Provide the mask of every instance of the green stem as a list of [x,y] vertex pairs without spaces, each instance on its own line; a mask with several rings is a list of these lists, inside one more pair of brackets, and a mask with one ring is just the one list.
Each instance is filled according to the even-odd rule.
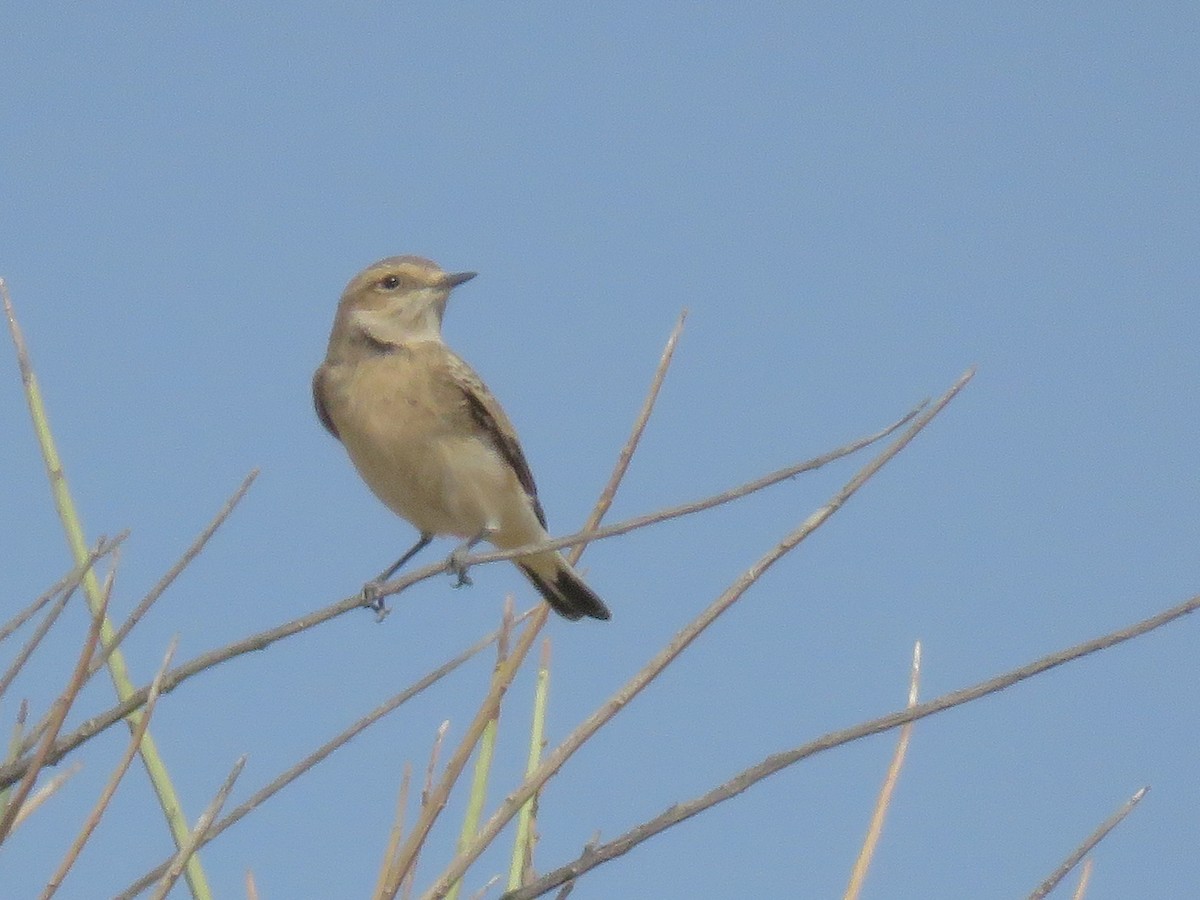
[[[547,637],[543,643],[542,653],[537,676],[529,752],[525,774],[527,778],[539,765],[544,744],[545,718],[548,695],[550,642]],[[510,892],[522,886],[525,872],[532,858],[532,832],[536,813],[537,793],[520,808],[507,888]]]
[[[82,567],[88,561],[90,553],[54,441],[39,387],[27,354],[24,342],[5,286],[0,281],[0,288],[17,354],[27,401],[55,503],[75,565]],[[183,846],[191,832],[177,794],[151,735],[147,730],[142,736],[139,751],[177,847]],[[123,655],[118,648],[109,655],[107,665],[118,699],[123,701],[135,692]],[[185,875],[194,900],[211,900],[212,894],[198,857],[194,855],[189,859]],[[83,579],[84,593],[94,616],[102,609],[102,594],[98,580],[92,568],[88,568]],[[102,620],[100,638],[107,648],[115,635],[113,626],[107,616]],[[139,710],[129,714],[126,719],[131,731],[135,731],[144,713]]]

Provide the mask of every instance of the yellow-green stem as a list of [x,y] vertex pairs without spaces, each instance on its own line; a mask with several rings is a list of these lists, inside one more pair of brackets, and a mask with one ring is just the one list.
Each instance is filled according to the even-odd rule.
[[[537,676],[529,752],[526,771],[526,778],[539,766],[544,745],[545,717],[548,695],[550,641],[547,637],[543,643],[542,653]],[[507,889],[511,891],[521,886],[527,865],[532,857],[532,835],[538,794],[534,794],[520,809]]]
[[[84,566],[89,558],[89,550],[52,435],[39,387],[26,353],[24,343],[6,291],[1,284],[11,332],[16,347],[27,400],[57,510],[75,565]],[[176,845],[181,847],[191,832],[177,794],[151,735],[148,730],[142,737],[139,751]],[[122,654],[118,648],[109,655],[107,664],[118,698],[125,701],[135,690]],[[192,896],[198,900],[211,900],[211,891],[198,857],[194,854],[187,863],[186,876]],[[93,568],[88,568],[82,582],[89,606],[94,616],[102,609],[102,592]],[[101,625],[100,639],[107,647],[112,640],[115,630],[106,616]],[[126,717],[130,730],[135,730],[143,715],[139,709]]]
[[[467,847],[476,835],[486,795],[487,785],[494,754],[498,722],[498,716],[491,719],[485,727],[480,740],[478,753],[473,771],[472,785],[465,817],[458,844],[459,852]],[[445,900],[456,900],[462,884],[461,879],[453,884]]]

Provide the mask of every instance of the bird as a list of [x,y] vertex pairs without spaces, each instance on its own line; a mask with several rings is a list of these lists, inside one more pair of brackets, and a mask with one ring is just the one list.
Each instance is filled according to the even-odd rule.
[[[380,501],[418,530],[419,540],[394,563],[363,587],[364,600],[382,616],[386,612],[378,588],[438,535],[462,539],[448,561],[459,586],[470,583],[463,561],[470,549],[483,540],[504,551],[549,540],[546,519],[530,468],[508,415],[476,372],[446,345],[440,332],[451,290],[476,277],[476,272],[446,272],[428,258],[404,254],[375,262],[349,281],[338,304],[324,360],[311,381],[315,411],[322,425],[341,443],[362,479]],[[569,619],[610,619],[611,611],[558,551],[547,550],[515,557],[513,561],[554,611]]]

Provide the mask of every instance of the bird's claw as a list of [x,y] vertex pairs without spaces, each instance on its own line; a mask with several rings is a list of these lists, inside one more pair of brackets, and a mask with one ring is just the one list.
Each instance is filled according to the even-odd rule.
[[448,565],[449,570],[457,579],[452,587],[459,588],[473,584],[472,580],[467,574],[468,566],[463,562],[469,551],[459,548],[452,552],[449,558]]
[[377,579],[364,584],[362,591],[363,602],[366,607],[376,613],[376,621],[381,623],[392,610],[387,606],[381,591],[381,584]]

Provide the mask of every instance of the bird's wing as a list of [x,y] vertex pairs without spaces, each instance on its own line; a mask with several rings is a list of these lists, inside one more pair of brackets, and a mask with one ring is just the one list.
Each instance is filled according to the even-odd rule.
[[313,402],[317,416],[324,427],[336,438],[340,440],[340,436],[327,410],[324,398],[326,369],[323,364],[315,371],[312,383]]
[[452,357],[446,369],[447,374],[464,399],[466,409],[481,438],[491,444],[512,469],[530,499],[539,522],[546,528],[546,519],[538,497],[533,476],[518,439],[515,429],[497,400],[478,376],[467,364],[457,357]]

